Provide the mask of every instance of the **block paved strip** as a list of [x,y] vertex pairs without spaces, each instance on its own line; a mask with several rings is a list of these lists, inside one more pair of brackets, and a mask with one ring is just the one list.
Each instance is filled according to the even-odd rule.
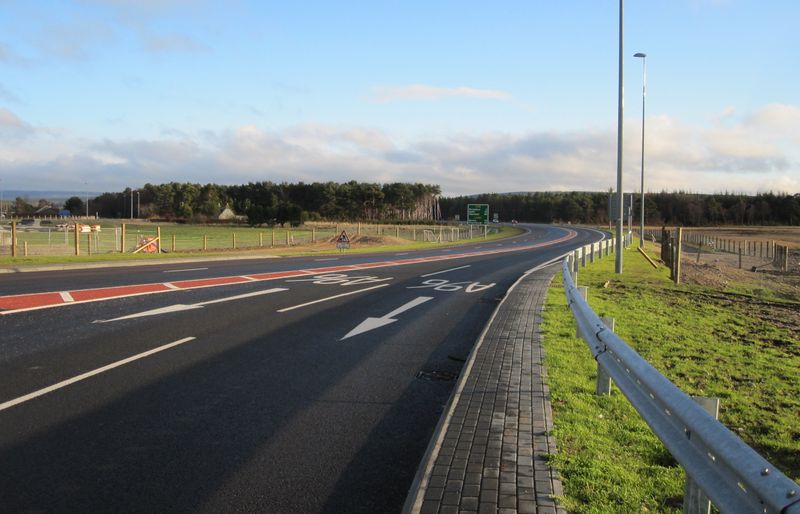
[[556,472],[547,463],[547,455],[556,452],[555,440],[549,434],[552,428],[552,417],[539,326],[547,290],[558,266],[541,269],[525,276],[509,291],[471,355],[433,440],[432,445],[409,495],[404,512],[416,514],[442,514],[450,512],[499,512],[565,514],[566,510],[553,499],[563,494],[561,484]]

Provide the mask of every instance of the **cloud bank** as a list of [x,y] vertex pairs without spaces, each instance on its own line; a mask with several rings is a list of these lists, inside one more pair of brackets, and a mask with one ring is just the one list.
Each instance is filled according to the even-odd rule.
[[[234,184],[256,181],[360,181],[375,182],[408,181],[439,184],[446,195],[494,192],[548,190],[606,190],[616,183],[616,127],[601,130],[513,133],[460,133],[436,140],[403,141],[380,129],[312,124],[299,125],[280,130],[269,130],[250,124],[230,130],[207,130],[190,133],[175,131],[156,139],[88,140],[30,124],[8,109],[0,109],[0,171],[6,189],[81,189],[87,181],[93,190],[115,191],[144,184],[183,181]],[[708,127],[690,126],[666,115],[647,118],[646,188],[652,191],[677,189],[695,192],[756,192],[769,190],[793,193],[800,191],[800,160],[797,152],[800,129],[800,107],[774,103],[742,116],[726,115]],[[640,168],[639,126],[633,119],[626,126],[625,189],[638,191]]]

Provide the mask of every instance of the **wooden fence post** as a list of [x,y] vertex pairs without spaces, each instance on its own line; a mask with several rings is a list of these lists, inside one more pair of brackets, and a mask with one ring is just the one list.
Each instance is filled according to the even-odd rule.
[[12,221],[11,224],[11,256],[16,258],[17,252],[17,239],[16,222]]

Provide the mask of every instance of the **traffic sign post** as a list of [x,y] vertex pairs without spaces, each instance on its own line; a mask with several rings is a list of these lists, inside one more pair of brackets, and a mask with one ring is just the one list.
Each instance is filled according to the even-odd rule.
[[489,204],[468,204],[467,209],[467,222],[470,224],[480,224],[484,225],[488,223],[489,219]]
[[337,249],[342,251],[346,249],[350,249],[350,240],[348,235],[347,235],[345,230],[343,230],[340,235],[337,239],[336,244]]

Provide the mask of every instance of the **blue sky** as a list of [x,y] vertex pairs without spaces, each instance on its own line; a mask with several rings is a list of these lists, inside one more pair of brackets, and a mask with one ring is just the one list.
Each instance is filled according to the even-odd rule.
[[[0,1],[0,188],[109,191],[171,181],[233,184],[254,181],[408,181],[440,184],[445,194],[534,190],[606,190],[616,184],[617,53],[618,3],[610,0],[540,1],[429,1],[312,2],[148,0]],[[639,189],[642,63],[633,53],[647,52],[647,190],[800,192],[800,39],[796,28],[800,7],[797,1],[713,0],[629,0],[625,7],[625,189]]]

